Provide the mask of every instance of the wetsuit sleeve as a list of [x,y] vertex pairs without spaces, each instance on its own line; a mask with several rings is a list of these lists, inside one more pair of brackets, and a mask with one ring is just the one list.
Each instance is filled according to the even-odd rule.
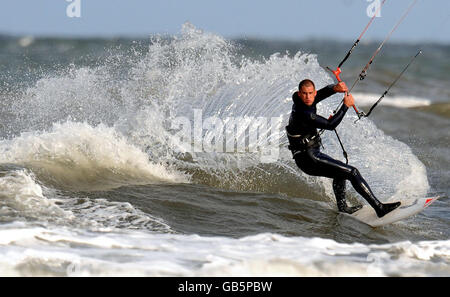
[[317,94],[315,98],[315,103],[318,103],[323,100],[337,93],[333,90],[334,86],[335,85],[331,84],[317,91]]
[[348,109],[347,105],[342,105],[338,112],[329,119],[327,119],[314,113],[309,113],[308,118],[309,116],[308,121],[310,125],[315,127],[316,128],[328,130],[333,130],[339,125]]

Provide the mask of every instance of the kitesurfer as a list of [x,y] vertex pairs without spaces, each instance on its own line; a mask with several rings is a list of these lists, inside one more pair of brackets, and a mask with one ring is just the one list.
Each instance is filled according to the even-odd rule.
[[[367,183],[356,168],[334,159],[320,151],[321,139],[317,129],[334,130],[341,122],[349,107],[354,105],[354,99],[352,95],[348,93],[348,88],[344,82],[340,82],[335,85],[329,85],[317,91],[313,81],[306,79],[300,82],[298,91],[293,94],[293,105],[289,123],[286,129],[289,142],[289,148],[298,167],[304,172],[309,175],[327,177],[333,179],[333,188],[336,198],[339,211],[348,213],[352,213],[360,209],[361,205],[351,207],[347,205],[345,193],[346,185],[346,180],[349,180],[354,188],[374,209],[378,217],[382,217],[393,210],[400,206],[400,202],[390,203],[381,203],[375,196]],[[343,105],[333,116],[327,119],[317,114],[316,105],[323,100],[338,92],[345,93]]]

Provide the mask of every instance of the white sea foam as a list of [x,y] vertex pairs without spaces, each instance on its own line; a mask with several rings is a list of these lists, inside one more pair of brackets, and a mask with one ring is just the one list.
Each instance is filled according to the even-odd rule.
[[122,202],[110,201],[106,199],[72,198],[67,198],[60,201],[62,208],[69,210],[76,218],[69,223],[73,226],[82,226],[88,230],[103,230],[126,229],[150,230],[154,232],[171,233],[175,233],[167,223],[162,219],[142,211],[136,208],[129,202]]
[[129,230],[125,234],[118,232],[99,233],[62,229],[50,229],[25,227],[15,223],[4,227],[0,232],[0,275],[57,275],[80,276],[129,275],[150,276],[447,276],[450,272],[450,241],[425,241],[414,243],[406,241],[397,243],[377,245],[368,245],[357,243],[349,244],[339,243],[330,239],[295,237],[286,237],[274,234],[262,234],[237,239],[218,237],[203,237],[196,235],[154,234]]
[[142,230],[150,230],[154,232],[175,233],[164,220],[143,212],[127,202],[117,202],[99,198],[95,199],[66,197],[52,189],[39,185],[36,181],[36,177],[29,170],[10,166],[0,172],[0,222],[31,221],[37,221],[40,225],[51,226],[55,224],[61,226],[82,227],[88,230],[137,229]]
[[[415,107],[428,106],[431,104],[431,100],[426,98],[422,98],[413,96],[404,96],[400,95],[392,96],[388,95],[382,99],[379,104],[380,105],[397,107],[398,108],[411,108]],[[379,99],[381,94],[363,93],[354,93],[355,102],[361,106],[372,106]]]

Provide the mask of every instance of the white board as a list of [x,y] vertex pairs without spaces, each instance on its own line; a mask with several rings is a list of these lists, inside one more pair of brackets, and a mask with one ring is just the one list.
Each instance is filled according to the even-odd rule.
[[396,209],[391,212],[380,218],[376,214],[376,213],[372,207],[368,205],[364,205],[361,209],[352,214],[348,214],[352,217],[373,227],[383,226],[384,225],[399,221],[414,215],[420,212],[431,204],[439,198],[439,195],[434,197],[425,198],[421,198],[411,201],[413,202],[399,200],[402,204]]

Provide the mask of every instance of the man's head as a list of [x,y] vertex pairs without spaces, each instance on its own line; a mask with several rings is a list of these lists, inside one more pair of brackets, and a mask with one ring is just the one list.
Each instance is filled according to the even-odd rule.
[[300,82],[299,87],[298,95],[305,105],[310,106],[314,103],[314,100],[317,94],[313,81],[309,80],[310,79],[305,79]]

